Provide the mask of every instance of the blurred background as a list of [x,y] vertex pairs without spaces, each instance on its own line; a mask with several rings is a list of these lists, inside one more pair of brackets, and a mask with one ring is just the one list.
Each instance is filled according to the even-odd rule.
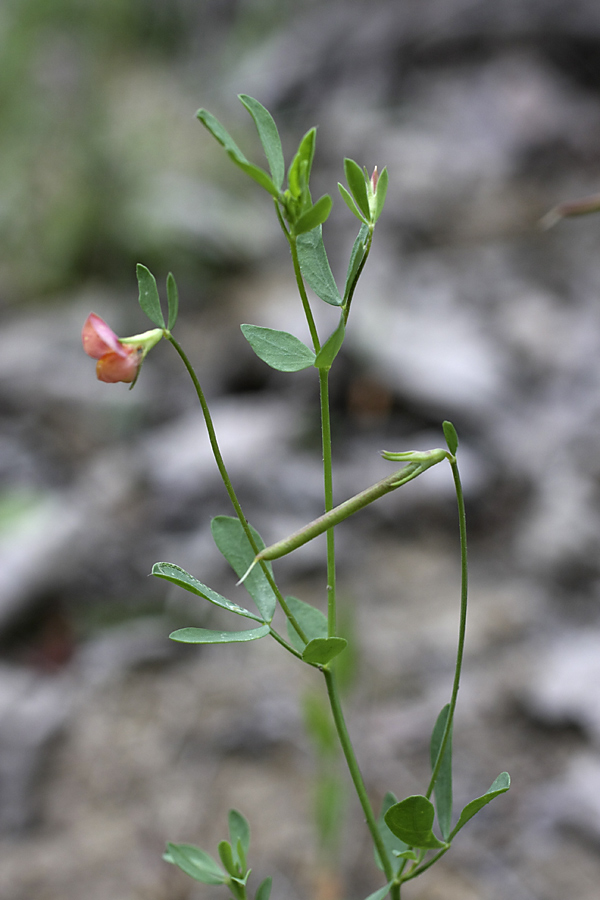
[[[318,717],[320,683],[271,643],[204,649],[176,646],[165,637],[175,626],[232,624],[147,573],[159,558],[182,565],[224,595],[240,597],[210,538],[209,517],[231,512],[210,454],[191,385],[171,348],[161,345],[149,356],[136,389],[99,384],[79,342],[82,324],[92,309],[124,336],[148,327],[137,305],[136,261],[149,266],[162,288],[169,269],[178,279],[182,310],[177,330],[210,399],[224,454],[248,514],[269,543],[318,515],[322,503],[315,373],[277,374],[255,359],[238,328],[245,321],[307,335],[284,244],[268,196],[239,172],[193,116],[204,105],[222,120],[250,158],[262,164],[256,134],[235,94],[247,92],[269,108],[280,126],[288,161],[304,131],[318,125],[314,196],[329,191],[336,204],[324,234],[335,273],[342,282],[357,224],[336,193],[344,156],[390,169],[390,190],[332,384],[338,501],[390,472],[378,451],[440,446],[443,418],[457,426],[468,506],[472,571],[468,649],[455,729],[456,806],[484,792],[502,769],[511,772],[514,787],[464,830],[444,862],[405,890],[418,900],[596,900],[600,868],[600,216],[566,221],[544,233],[538,221],[553,206],[600,190],[600,6],[593,0],[356,0],[54,0],[3,0],[0,16],[0,890],[3,900],[189,900],[220,896],[217,889],[195,884],[160,859],[166,839],[197,843],[215,852],[232,805],[253,823],[252,877],[274,876],[274,897],[360,900],[381,884],[355,803],[346,801],[347,821],[334,828],[315,808],[314,786],[334,779],[303,726]],[[450,691],[458,616],[457,526],[450,473],[441,466],[337,528],[341,602],[360,649],[347,679],[349,719],[370,793],[377,804],[389,789],[401,797],[424,790],[430,729]],[[322,605],[325,586],[322,546],[316,542],[275,567],[285,591]],[[322,335],[337,317],[314,301]]]

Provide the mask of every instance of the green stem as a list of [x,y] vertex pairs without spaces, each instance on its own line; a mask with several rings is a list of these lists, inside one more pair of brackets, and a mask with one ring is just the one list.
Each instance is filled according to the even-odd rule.
[[[332,445],[328,379],[329,371],[324,369],[319,369],[323,461],[325,512],[329,512],[333,507]],[[326,533],[327,547],[327,599],[328,637],[336,636],[336,571],[334,527],[327,529]]]
[[291,234],[286,231],[290,247],[295,275],[297,284],[312,340],[315,353],[318,353],[321,347],[314,319],[306,291],[300,268],[297,250],[297,240],[295,235]]
[[461,561],[461,593],[459,635],[454,680],[448,714],[443,736],[426,795],[429,800],[440,770],[446,747],[450,737],[459,688],[464,652],[466,633],[468,585],[467,531],[464,498],[458,466],[454,457],[450,461],[453,475],[457,500],[459,519]]
[[332,670],[324,668],[323,672],[325,679],[332,713],[338,736],[354,786],[363,810],[368,828],[384,869],[385,875],[388,882],[393,881],[394,875],[388,854],[379,831],[355,754],[345,721],[334,674]]
[[[165,332],[165,336],[173,346],[179,355],[187,370],[194,385],[202,410],[213,454],[222,480],[230,500],[255,555],[260,552],[234,489],[223,458],[221,453],[209,408],[194,368],[182,348],[169,332]],[[268,566],[261,560],[261,567],[269,584],[282,608],[284,613],[301,639],[307,644],[307,638],[303,630],[295,618],[276,584]]]

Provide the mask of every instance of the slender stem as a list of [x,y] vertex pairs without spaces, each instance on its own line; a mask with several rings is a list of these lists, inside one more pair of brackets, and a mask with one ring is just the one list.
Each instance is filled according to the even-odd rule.
[[318,353],[321,347],[314,319],[306,291],[300,268],[297,250],[297,241],[296,236],[286,232],[290,247],[295,275],[297,284],[314,348],[316,354]]
[[[328,370],[319,369],[323,462],[325,512],[329,512],[333,507],[332,441],[331,436],[331,425],[329,401]],[[336,571],[334,527],[328,529],[326,533],[327,547],[327,599],[328,637],[336,636]]]
[[[194,368],[182,348],[168,331],[164,334],[178,353],[188,372],[194,385],[202,410],[213,454],[225,488],[239,520],[253,550],[256,555],[260,552],[233,486],[220,450],[214,426],[208,405]],[[260,560],[261,567],[268,582],[282,608],[284,613],[301,639],[306,643],[307,639],[306,635],[289,608],[270,571],[264,560]]]
[[450,460],[454,481],[458,507],[461,557],[461,595],[459,633],[454,681],[452,691],[448,714],[443,736],[426,795],[429,800],[440,770],[446,747],[450,737],[459,688],[464,652],[466,632],[468,587],[467,531],[464,498],[459,471],[455,458]]
[[393,870],[374,815],[346,725],[340,701],[335,676],[332,670],[324,668],[323,672],[325,679],[332,713],[338,736],[356,792],[360,801],[371,836],[380,858],[388,882],[392,881],[394,877]]

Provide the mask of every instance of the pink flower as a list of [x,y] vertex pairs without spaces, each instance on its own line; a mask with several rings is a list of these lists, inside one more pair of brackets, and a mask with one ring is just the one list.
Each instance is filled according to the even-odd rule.
[[123,343],[106,323],[97,314],[91,313],[86,320],[82,332],[82,339],[84,351],[91,357],[98,360],[96,369],[97,377],[100,381],[111,383],[121,382],[132,383],[136,378],[144,353],[143,343],[137,344]]

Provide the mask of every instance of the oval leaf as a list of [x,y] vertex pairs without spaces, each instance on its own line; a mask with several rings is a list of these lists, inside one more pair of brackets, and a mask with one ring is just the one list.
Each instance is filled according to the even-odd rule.
[[391,832],[410,847],[433,849],[443,848],[447,846],[444,842],[439,841],[433,833],[432,829],[435,813],[433,805],[427,798],[421,795],[413,795],[391,807],[385,815],[385,821]]
[[168,843],[163,859],[176,865],[191,877],[200,882],[212,885],[223,884],[227,879],[225,874],[217,863],[209,854],[193,845]]
[[[392,792],[387,792],[384,798],[379,818],[377,822],[378,828],[385,848],[390,858],[394,855],[398,855],[408,850],[408,845],[391,832],[385,821],[385,815],[390,808],[399,802]],[[375,860],[378,867],[383,871],[385,870],[375,847]]]
[[332,207],[332,201],[330,195],[323,195],[313,206],[300,216],[298,220],[293,225],[293,231],[297,236],[314,229],[325,222],[329,215]]
[[347,647],[347,641],[339,637],[333,637],[329,638],[316,638],[309,641],[302,653],[302,658],[305,662],[318,665],[325,665],[342,652]]
[[160,301],[155,278],[149,270],[143,265],[138,263],[136,267],[136,271],[139,289],[139,303],[141,308],[152,322],[158,327],[165,328],[165,323],[160,304]]
[[[256,530],[250,525],[250,529],[257,551],[252,547],[240,522],[237,518],[225,516],[218,516],[211,521],[211,530],[213,538],[218,549],[229,563],[239,578],[245,574],[255,559],[255,553],[265,548],[264,542]],[[272,621],[276,606],[276,597],[267,579],[261,566],[256,565],[247,576],[244,582],[244,586],[256,604],[264,622]],[[268,571],[272,572],[271,564],[267,563]]]
[[377,188],[375,196],[375,208],[373,217],[373,221],[376,222],[380,216],[384,206],[388,185],[388,174],[387,167],[385,167],[379,176],[377,184]]
[[[286,602],[291,612],[309,641],[319,638],[327,638],[327,619],[323,612],[309,604],[292,596],[286,596]],[[306,646],[288,620],[287,627],[290,642],[301,654]]]
[[253,119],[276,187],[281,189],[285,173],[285,166],[281,142],[276,124],[270,113],[256,99],[244,94],[239,94],[238,97]]
[[239,615],[262,622],[262,619],[244,608],[222,596],[199,581],[183,569],[173,564],[165,562],[154,563],[151,574],[168,581],[204,599],[217,606]]
[[267,625],[243,631],[233,632],[218,631],[194,627],[188,627],[176,630],[169,635],[170,639],[179,642],[197,644],[229,643],[246,642],[259,639],[269,634],[270,629],[268,625]]
[[237,848],[239,840],[243,849],[244,854],[248,853],[250,842],[250,827],[248,821],[240,812],[235,809],[230,809],[228,815],[228,824],[231,843],[233,848]]
[[342,184],[338,182],[338,188],[343,199],[350,210],[360,221],[366,224],[365,218],[360,211],[356,205],[352,197],[348,191]]
[[309,286],[320,299],[334,306],[342,306],[342,300],[331,270],[322,238],[322,227],[318,227],[298,236],[297,244],[298,259],[303,277]]
[[449,451],[452,455],[456,455],[459,443],[456,430],[452,423],[447,420],[443,422],[443,430]]
[[334,360],[342,346],[345,334],[345,323],[343,314],[342,313],[338,326],[323,345],[320,350],[315,359],[314,366],[319,369],[330,369]]
[[255,900],[269,900],[271,891],[272,883],[272,878],[269,876],[263,880],[259,886],[256,892],[255,896]]
[[462,811],[457,824],[449,838],[453,838],[464,825],[482,808],[490,802],[496,797],[508,791],[510,787],[510,775],[506,772],[502,772],[495,780],[486,793],[467,804]]
[[364,172],[356,162],[348,158],[344,159],[344,170],[349,189],[358,208],[367,221],[371,219],[367,189]]
[[241,331],[258,357],[274,369],[284,372],[295,372],[309,367],[315,363],[315,354],[301,341],[293,335],[286,332],[248,324],[241,324]]
[[345,303],[357,281],[358,273],[366,252],[367,246],[367,239],[369,232],[369,226],[363,223],[355,241],[352,249],[347,272],[344,293],[344,301]]

